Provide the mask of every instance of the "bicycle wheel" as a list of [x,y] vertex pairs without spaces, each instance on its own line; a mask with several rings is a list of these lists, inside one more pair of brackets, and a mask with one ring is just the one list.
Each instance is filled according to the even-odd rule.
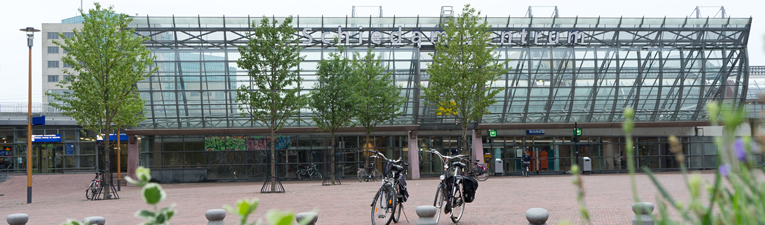
[[485,181],[489,179],[490,174],[487,170],[487,172],[480,175],[477,175],[481,173],[480,169],[476,169],[473,174],[474,175],[473,177],[478,180],[481,181]]
[[297,173],[297,175],[298,179],[303,180],[308,180],[310,178],[305,170],[299,170]]
[[322,178],[322,176],[320,172],[316,171],[312,174],[311,175],[311,179],[315,179],[314,178],[318,180],[321,180]]
[[435,218],[436,218],[436,223],[438,223],[438,221],[442,212],[441,210],[442,210],[444,203],[444,194],[441,192],[443,191],[442,184],[439,184],[437,188],[437,189],[433,205],[434,206],[436,207],[437,211]]
[[357,172],[357,177],[360,182],[362,182],[367,179],[365,177],[367,176],[365,170],[363,169],[358,169]]
[[86,199],[89,200],[93,199],[93,198],[95,195],[95,190],[94,183],[91,183],[86,189]]
[[461,218],[464,211],[464,207],[465,205],[463,196],[458,186],[458,184],[455,184],[454,190],[451,199],[451,214],[450,218],[454,223],[458,223]]
[[403,209],[403,203],[399,201],[397,206],[396,209],[395,215],[393,217],[393,221],[394,223],[398,223],[401,215],[401,213]]
[[389,225],[394,216],[396,205],[396,198],[395,193],[393,189],[389,187],[382,187],[378,192],[375,199],[373,200],[371,212],[371,219],[373,225]]
[[378,181],[382,179],[382,173],[378,170],[375,168],[372,173],[372,176],[374,181]]

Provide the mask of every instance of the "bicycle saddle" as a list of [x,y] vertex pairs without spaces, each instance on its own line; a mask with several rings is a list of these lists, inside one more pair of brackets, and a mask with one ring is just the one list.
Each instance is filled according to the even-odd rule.
[[453,162],[452,165],[452,167],[464,168],[466,165],[464,163],[460,162]]

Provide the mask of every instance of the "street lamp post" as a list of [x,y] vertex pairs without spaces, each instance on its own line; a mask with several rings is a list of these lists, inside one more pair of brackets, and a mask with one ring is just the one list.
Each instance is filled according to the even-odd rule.
[[29,49],[29,70],[28,97],[28,108],[27,135],[28,133],[27,142],[27,202],[28,204],[32,202],[32,164],[31,160],[32,156],[32,123],[31,119],[32,103],[32,50],[34,35],[35,32],[41,31],[32,27],[27,27],[19,30],[26,32],[27,36],[27,42]]

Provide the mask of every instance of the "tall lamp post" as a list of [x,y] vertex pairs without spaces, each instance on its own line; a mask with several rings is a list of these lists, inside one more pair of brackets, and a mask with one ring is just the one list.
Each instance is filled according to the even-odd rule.
[[28,95],[28,108],[27,135],[28,133],[27,142],[27,202],[28,204],[32,202],[32,152],[32,123],[31,119],[32,103],[32,50],[34,35],[35,32],[41,31],[32,27],[27,27],[19,30],[26,32],[27,36],[27,42],[29,49],[29,72]]

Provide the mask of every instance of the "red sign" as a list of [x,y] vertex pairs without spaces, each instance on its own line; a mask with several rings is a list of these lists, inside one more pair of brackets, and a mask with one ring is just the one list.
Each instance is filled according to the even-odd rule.
[[5,146],[4,145],[3,150],[7,151],[11,151],[11,147],[9,146]]

